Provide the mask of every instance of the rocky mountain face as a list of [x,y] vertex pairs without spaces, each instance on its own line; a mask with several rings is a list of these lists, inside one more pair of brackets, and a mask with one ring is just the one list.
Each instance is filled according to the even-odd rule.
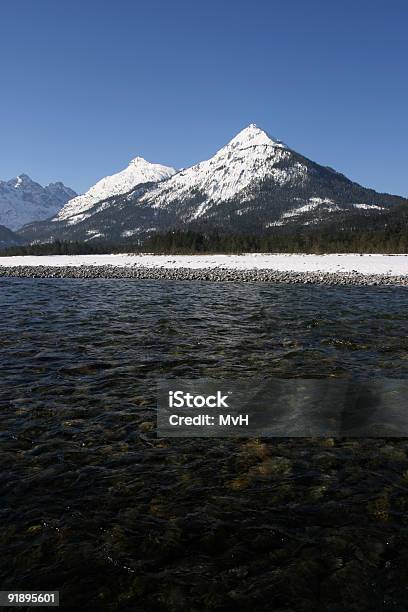
[[361,186],[332,169],[318,164],[297,153],[280,141],[272,138],[252,123],[236,136],[210,159],[179,171],[154,164],[137,157],[124,172],[102,180],[84,195],[69,201],[51,221],[29,225],[19,232],[26,240],[44,240],[61,239],[92,240],[97,239],[118,240],[141,238],[152,232],[178,228],[202,229],[209,228],[236,231],[264,232],[271,228],[282,228],[332,223],[349,227],[355,221],[367,217],[376,218],[386,214],[389,209],[404,202],[403,198],[387,194],[381,194]]
[[10,229],[15,230],[30,222],[43,220],[53,217],[67,201],[71,200],[77,194],[73,190],[66,186],[61,182],[52,183],[44,187],[34,181],[26,174],[22,174],[8,181],[0,181],[0,223]]
[[0,249],[21,244],[22,240],[12,231],[8,228],[0,224]]

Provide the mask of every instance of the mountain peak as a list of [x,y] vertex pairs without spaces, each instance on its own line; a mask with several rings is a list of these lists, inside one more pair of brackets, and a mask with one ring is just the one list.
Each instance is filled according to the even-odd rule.
[[136,171],[141,172],[143,176],[142,178],[147,179],[140,182],[145,182],[148,180],[154,180],[152,181],[162,180],[163,178],[167,178],[176,172],[177,170],[174,168],[151,162],[140,156],[137,156],[131,160],[127,168],[121,172],[126,172],[130,171],[133,173]]
[[241,192],[245,192],[248,200],[251,196],[251,188],[268,178],[282,184],[290,180],[292,175],[297,173],[298,169],[287,171],[284,166],[290,165],[289,160],[292,154],[286,146],[278,140],[274,140],[263,130],[255,124],[251,124],[242,130],[227,144],[217,151],[213,157],[177,173],[165,183],[156,187],[142,196],[142,201],[151,202],[155,208],[168,207],[174,203],[187,202],[193,199],[192,194],[197,194],[195,208],[189,211],[189,220],[198,219],[220,202],[236,199]]
[[45,187],[57,187],[62,188],[66,187],[62,181],[57,181],[55,182],[51,182]]
[[129,164],[130,165],[153,165],[144,158],[140,156],[137,156],[131,160]]
[[128,193],[140,185],[148,183],[155,183],[163,180],[169,178],[177,172],[175,168],[149,162],[140,156],[133,158],[125,169],[115,174],[103,178],[91,187],[85,194],[75,197],[68,201],[64,207],[60,210],[55,220],[61,220],[70,219],[69,223],[74,223],[85,218],[90,208],[97,203],[110,197]]
[[9,181],[9,185],[13,187],[14,188],[22,188],[28,185],[30,185],[34,184],[34,181],[27,174],[23,173],[21,173],[14,178]]
[[259,146],[266,146],[282,148],[287,148],[282,142],[277,139],[270,137],[267,132],[260,128],[253,122],[243,129],[229,142],[227,146],[231,146],[234,148],[243,148]]

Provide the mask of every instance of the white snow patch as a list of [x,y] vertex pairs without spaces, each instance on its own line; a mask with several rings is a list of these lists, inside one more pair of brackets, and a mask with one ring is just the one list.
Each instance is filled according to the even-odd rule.
[[92,232],[88,231],[87,233],[88,235],[91,234],[90,237],[85,240],[85,242],[87,242],[96,238],[100,238],[105,237],[105,235],[101,233],[97,232]]
[[246,206],[235,211],[235,214],[239,216],[249,213],[253,210],[253,206]]
[[129,237],[134,235],[138,233],[141,229],[142,228],[138,227],[132,229],[123,231],[121,234],[122,237]]
[[265,228],[273,227],[278,226],[283,226],[285,222],[277,220],[279,221],[275,221],[271,222],[265,224]]
[[340,210],[338,206],[334,203],[334,201],[328,198],[322,198],[314,197],[310,198],[308,203],[295,209],[288,211],[281,216],[281,219],[284,219],[300,215],[305,214],[323,206],[324,206],[326,212],[329,211],[335,211]]
[[[281,215],[280,219],[266,224],[265,228],[284,225],[291,219],[306,214],[315,210],[322,209],[326,212],[336,212],[342,209],[333,201],[329,198],[311,197],[307,203],[287,211]],[[307,225],[311,222],[304,222],[303,225]],[[300,200],[300,198],[293,198],[296,200]]]
[[313,204],[334,204],[334,201],[329,198],[311,197],[310,199],[309,197],[309,202]]
[[376,210],[385,210],[385,207],[371,204],[363,203],[356,203],[352,205],[357,209]]

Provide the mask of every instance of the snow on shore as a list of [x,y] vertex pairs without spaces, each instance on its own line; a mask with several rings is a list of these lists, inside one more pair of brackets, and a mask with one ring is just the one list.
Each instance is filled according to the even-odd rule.
[[0,257],[0,267],[31,266],[46,266],[57,267],[70,266],[74,267],[83,266],[103,266],[159,268],[175,269],[179,268],[206,269],[222,268],[235,270],[273,270],[278,271],[344,273],[356,272],[360,274],[384,274],[393,276],[408,275],[408,255],[354,254],[337,254],[319,255],[297,254],[260,254],[229,255],[155,255],[145,254],[141,255],[125,254],[50,256],[26,256]]

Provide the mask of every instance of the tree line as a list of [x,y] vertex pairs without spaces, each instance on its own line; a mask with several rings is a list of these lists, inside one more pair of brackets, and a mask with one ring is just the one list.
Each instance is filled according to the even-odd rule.
[[69,255],[114,253],[123,252],[165,254],[234,253],[252,252],[313,253],[353,252],[364,253],[408,253],[408,232],[405,225],[398,227],[363,230],[338,230],[325,228],[310,230],[276,231],[263,234],[235,233],[212,231],[207,232],[175,230],[152,234],[140,242],[99,242],[63,241],[57,240],[53,242],[13,246],[0,250],[0,256],[29,255]]

